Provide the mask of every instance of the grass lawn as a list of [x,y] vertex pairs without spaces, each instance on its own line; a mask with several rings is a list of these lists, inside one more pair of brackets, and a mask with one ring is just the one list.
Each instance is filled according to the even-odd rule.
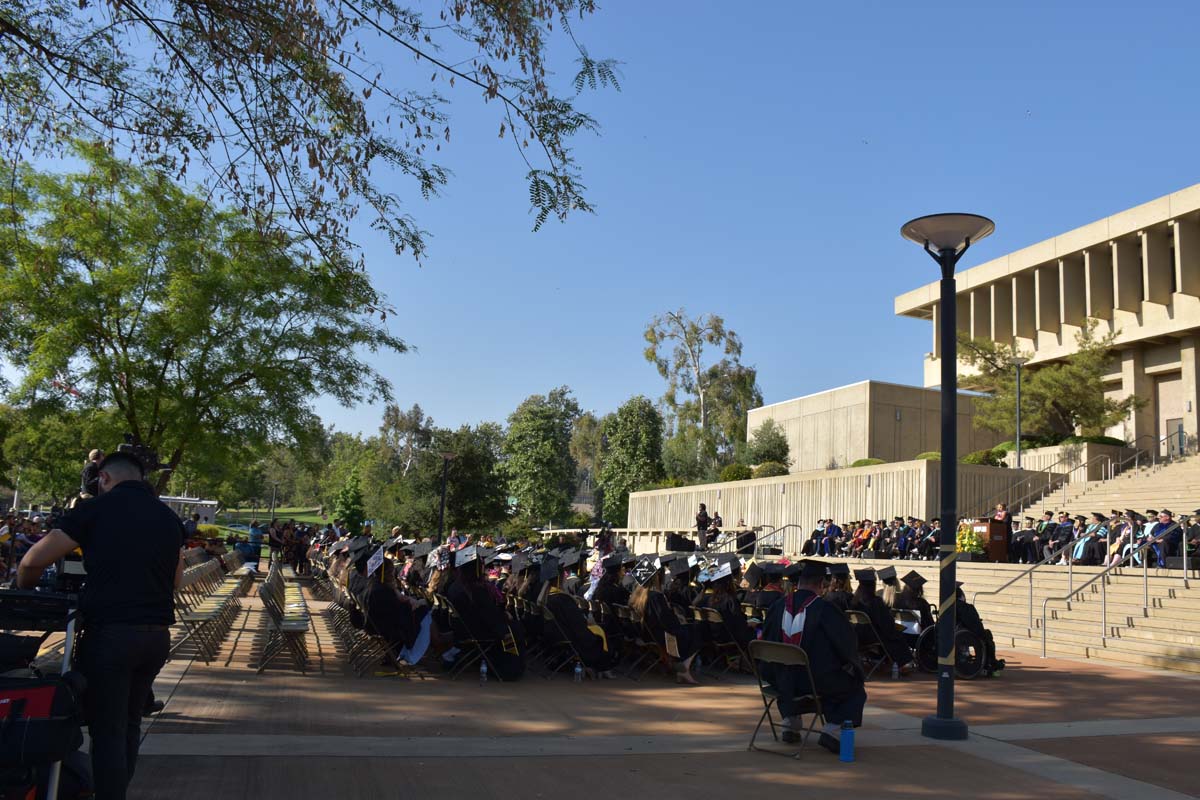
[[[313,507],[277,507],[274,516],[282,520],[294,519],[298,522],[312,524],[320,524],[326,521],[322,519],[319,513],[319,508]],[[222,512],[221,520],[227,522],[249,523],[254,518],[266,523],[270,518],[269,509],[264,507],[257,509],[232,509]]]

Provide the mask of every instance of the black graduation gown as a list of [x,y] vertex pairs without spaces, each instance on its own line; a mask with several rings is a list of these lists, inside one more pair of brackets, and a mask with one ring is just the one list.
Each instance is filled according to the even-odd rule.
[[582,596],[585,588],[585,584],[581,580],[579,576],[574,575],[570,575],[563,580],[562,590],[568,594],[574,596]]
[[848,592],[829,592],[824,595],[823,599],[829,604],[844,613],[851,607],[852,598],[852,594]]
[[618,658],[618,653],[605,651],[603,640],[590,629],[586,618],[571,596],[563,592],[550,592],[544,603],[562,632],[571,643],[586,667],[598,671],[607,671],[614,667]]
[[975,607],[960,593],[956,601],[956,624],[960,627],[969,631],[979,637],[985,643],[985,670],[991,670],[996,663],[994,640],[990,630],[986,629],[980,615]]
[[394,590],[375,581],[368,579],[368,586],[361,599],[365,614],[367,630],[382,637],[395,653],[402,648],[411,647],[417,637],[418,629],[417,620],[411,607],[402,601]]
[[[748,624],[746,616],[736,598],[727,594],[706,593],[697,604],[701,606],[714,609],[719,613],[727,629],[742,648],[746,648],[750,641],[755,638],[755,630]],[[722,636],[718,640],[726,638]]]
[[[448,589],[446,595],[466,626],[465,634],[492,643],[485,646],[490,665],[503,681],[513,681],[519,679],[525,670],[524,654],[506,652],[501,645],[502,640],[512,633],[504,609],[496,604],[486,586],[481,583],[468,583],[457,579]],[[457,636],[464,632],[455,631]]]
[[895,598],[893,608],[898,609],[914,610],[920,613],[922,630],[932,626],[935,622],[928,602],[924,599],[911,596],[907,590],[902,590]]
[[748,592],[745,597],[744,603],[756,609],[761,609],[763,613],[768,609],[779,599],[783,597],[783,592],[772,589],[762,589],[752,592]]
[[646,604],[644,625],[660,646],[666,647],[666,634],[669,633],[676,639],[679,660],[685,660],[696,653],[701,645],[701,637],[695,624],[685,624],[680,622],[666,596],[661,591],[649,590]]
[[[890,657],[901,665],[909,663],[912,659],[912,653],[901,632],[897,631],[891,609],[877,596],[872,596],[867,604],[862,604],[852,597],[851,608],[866,613]],[[859,633],[862,644],[873,643],[869,633],[864,631]]]
[[[843,613],[822,598],[816,597],[807,608],[804,629],[800,644],[807,654],[813,682],[822,702],[827,720],[836,723],[849,720],[856,726],[861,725],[866,696],[864,688],[865,676],[858,654],[858,645],[854,629]],[[801,667],[778,667],[760,663],[760,672],[766,680],[780,691],[779,710],[785,717],[795,715],[796,709],[784,699],[793,697],[798,688],[801,692],[807,689],[807,680]],[[780,598],[769,610],[763,625],[763,640],[783,642],[782,622],[786,601]],[[813,594],[803,589],[796,591],[796,600],[802,603]]]

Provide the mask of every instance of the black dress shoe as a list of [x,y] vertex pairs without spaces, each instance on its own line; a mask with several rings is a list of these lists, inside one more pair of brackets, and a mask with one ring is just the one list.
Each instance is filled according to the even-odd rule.
[[143,710],[142,715],[143,717],[147,717],[162,711],[165,706],[165,702],[156,700],[150,703],[147,703]]
[[822,731],[818,741],[819,745],[835,755],[840,755],[840,739]]
[[793,744],[799,742],[801,738],[800,732],[789,728],[783,728],[781,734],[781,741],[788,744]]

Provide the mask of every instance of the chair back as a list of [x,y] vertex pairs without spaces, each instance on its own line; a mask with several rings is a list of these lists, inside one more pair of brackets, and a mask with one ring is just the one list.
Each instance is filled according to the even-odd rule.
[[809,663],[808,655],[801,647],[785,643],[765,640],[752,640],[749,644],[748,650],[751,658],[756,661],[784,666],[792,666],[807,667]]

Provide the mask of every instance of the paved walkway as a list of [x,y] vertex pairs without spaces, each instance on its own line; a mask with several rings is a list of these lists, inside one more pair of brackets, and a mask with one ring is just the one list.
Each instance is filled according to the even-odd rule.
[[959,682],[959,714],[971,725],[971,739],[961,743],[935,743],[919,737],[920,719],[934,709],[935,683],[930,676],[872,681],[866,723],[858,734],[858,761],[846,765],[814,744],[798,760],[745,750],[761,707],[756,688],[743,677],[683,688],[652,674],[643,681],[574,682],[530,676],[520,683],[344,677],[327,631],[318,625],[323,673],[295,674],[280,665],[259,676],[246,666],[262,628],[257,612],[250,610],[221,662],[210,666],[172,661],[156,688],[168,707],[148,728],[131,797],[179,800],[222,798],[528,797],[613,798],[723,798],[791,788],[889,798],[1101,798],[1161,800],[1200,796],[1200,680],[1184,676],[1008,653],[1009,667],[1000,679]]

